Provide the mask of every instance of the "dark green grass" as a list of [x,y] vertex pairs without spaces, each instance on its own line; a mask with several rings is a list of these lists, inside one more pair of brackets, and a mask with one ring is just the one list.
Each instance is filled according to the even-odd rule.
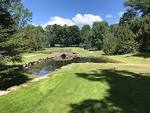
[[2,66],[3,68],[2,70],[4,71],[0,71],[0,90],[5,90],[10,87],[19,85],[27,82],[33,78],[32,76],[31,78],[31,76],[27,74],[22,72],[21,66],[17,65],[12,65],[14,66],[7,65],[9,66]]
[[0,97],[0,112],[3,113],[149,113],[150,109],[150,75],[149,77],[150,72],[149,67],[145,67],[133,65],[115,64],[92,64],[86,63],[88,64],[73,64],[66,67],[56,72],[48,78],[32,84],[27,87],[19,89],[16,91],[9,94],[5,96]]

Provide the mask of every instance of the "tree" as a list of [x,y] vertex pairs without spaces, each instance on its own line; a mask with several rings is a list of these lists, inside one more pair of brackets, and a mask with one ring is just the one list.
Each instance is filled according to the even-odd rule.
[[16,24],[14,24],[17,29],[22,28],[26,25],[27,22],[31,20],[32,16],[32,12],[26,8],[24,6],[22,2],[20,1],[22,0],[1,0],[0,5],[1,3],[1,7],[5,10],[8,11],[15,23]]
[[108,30],[107,27],[108,27],[107,23],[103,22],[94,22],[92,27],[93,35],[92,43],[92,47],[99,49],[99,50],[102,49],[103,45],[103,40],[106,36]]
[[84,25],[81,30],[80,32],[81,42],[80,46],[86,49],[88,49],[92,47],[92,37],[93,35],[91,27],[88,25]]
[[53,25],[48,25],[46,28],[46,33],[48,38],[49,46],[53,47],[57,44],[62,44],[63,34],[64,33],[63,28],[62,26],[55,24]]
[[121,54],[134,53],[137,49],[137,44],[135,40],[135,36],[133,32],[129,29],[123,26],[115,25],[112,27],[112,31],[114,35],[117,39],[116,54]]
[[12,8],[16,5],[16,4],[20,2],[21,1],[13,0],[1,0],[0,5],[0,56],[2,60],[1,59],[1,63],[5,64],[5,62],[3,61],[10,60],[15,60],[19,58],[18,55],[19,52],[16,47],[16,44],[12,44],[10,40],[12,39],[12,34],[15,33],[16,29],[15,30],[16,23],[13,15],[17,15],[17,13],[15,9]]
[[39,27],[36,27],[32,25],[28,25],[26,26],[22,29],[13,35],[13,37],[14,37],[12,41],[13,43],[18,45],[18,49],[19,47],[21,51],[24,52],[26,51],[27,52],[39,50],[45,47],[46,45],[46,36],[45,32],[42,27],[38,26]]
[[61,46],[67,47],[68,46],[77,46],[79,45],[81,41],[80,40],[80,31],[79,27],[75,25],[73,26],[68,26],[66,25],[62,26],[58,25],[54,24],[56,25],[49,25],[46,27],[46,31],[48,38],[49,45],[54,46],[57,44]]
[[124,5],[130,8],[132,8],[138,12],[140,12],[144,15],[145,15],[149,13],[150,13],[150,0],[127,0]]
[[130,29],[133,31],[136,36],[135,40],[136,40],[139,46],[139,51],[142,52],[150,52],[150,14],[147,15],[136,19],[137,20],[132,21],[130,25]]
[[68,27],[69,26],[66,25],[62,26],[62,30],[61,43],[62,46],[65,47],[69,46],[69,36]]
[[[135,40],[138,44],[139,48],[139,52],[150,52],[150,37],[149,39],[150,35],[150,26],[149,28],[150,24],[150,0],[128,0],[125,2],[125,6],[129,7],[128,8],[127,13],[124,14],[123,18],[121,18],[120,23],[131,30],[132,30],[132,31],[135,35]],[[134,19],[135,13],[139,15],[135,18]]]
[[10,13],[5,10],[0,6],[0,57],[1,61],[0,59],[0,64],[4,64],[4,61],[8,58],[12,59],[12,61],[15,57],[17,53],[13,51],[16,51],[14,50],[8,46],[10,46],[10,44],[8,42],[8,41],[13,33],[14,33],[15,29],[13,28],[14,22],[12,18],[11,17]]
[[108,33],[107,31],[107,36],[104,38],[103,43],[103,50],[106,55],[112,55],[116,54],[117,46],[117,38],[115,37],[114,36],[110,31]]
[[79,46],[80,42],[81,42],[80,35],[80,30],[78,26],[74,25],[73,26],[69,26],[67,30],[69,31],[67,31],[68,35],[68,45],[74,45]]
[[128,9],[127,12],[126,11],[120,19],[120,24],[128,23],[129,21],[134,20],[137,16],[136,12],[132,9]]
[[46,37],[47,41],[47,47],[54,47],[55,46],[55,42],[54,37],[52,33],[53,32],[52,29],[52,25],[48,25],[47,27],[46,25],[45,31],[46,29],[46,33],[47,39]]
[[[18,48],[17,49],[18,45],[16,43],[12,43],[12,41],[14,37],[12,35],[16,32],[19,27],[19,22],[21,22],[21,18],[17,18],[20,17],[22,17],[22,21],[24,17],[19,14],[23,14],[23,11],[22,13],[18,13],[18,11],[13,7],[18,6],[22,3],[21,2],[20,0],[1,0],[0,3],[0,60],[0,83],[3,83],[7,82],[12,80],[13,79],[9,76],[11,72],[11,74],[14,75],[14,70],[16,70],[16,67],[14,67],[6,65],[7,61],[19,61],[20,59],[19,52],[20,52]],[[27,20],[23,23],[25,24],[28,20]],[[1,84],[0,84],[0,88],[1,88]],[[16,16],[14,15],[17,15],[17,17]],[[17,20],[19,21],[16,21]]]
[[[16,26],[18,26],[21,21],[24,21],[24,26],[25,24],[29,19],[26,19],[31,17],[29,15],[27,16],[26,14],[26,18],[22,16],[22,14],[23,16],[25,12],[26,11],[22,12],[19,11],[15,8],[20,6],[20,10],[26,10],[28,9],[24,8],[22,2],[21,4],[21,0],[1,0],[0,5],[0,52],[2,59],[7,59],[9,58],[11,60],[15,60],[18,55],[17,55],[19,51],[18,51],[16,47],[18,45],[14,44],[11,44],[12,41],[9,41],[12,39],[12,35],[17,31]],[[16,21],[17,20],[19,21]]]
[[150,14],[148,15],[146,15],[146,16],[142,18],[142,22],[139,30],[137,33],[138,38],[140,42],[140,46],[141,44],[140,49],[142,52],[146,52],[149,53],[150,51]]

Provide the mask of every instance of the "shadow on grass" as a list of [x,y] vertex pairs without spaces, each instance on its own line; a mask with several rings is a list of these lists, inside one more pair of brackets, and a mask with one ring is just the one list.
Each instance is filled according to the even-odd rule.
[[98,100],[91,100],[93,99],[85,100],[78,104],[73,104],[71,105],[72,111],[71,109],[70,113],[149,113],[150,111],[150,77],[141,74],[137,74],[132,72],[126,71],[125,71],[105,70],[99,70],[92,73],[93,74],[85,73],[77,73],[77,76],[92,81],[99,81],[99,82],[103,81],[107,82],[110,88],[110,89],[107,90],[108,94],[104,99]]
[[[21,71],[19,67],[19,66],[1,66],[0,75],[0,90],[5,90],[10,87],[22,84],[26,82],[31,79],[30,77],[23,73]],[[1,68],[3,67],[3,69]],[[2,70],[4,71],[1,71]]]
[[149,58],[150,57],[150,53],[141,53],[137,54],[133,55],[133,56],[138,57]]

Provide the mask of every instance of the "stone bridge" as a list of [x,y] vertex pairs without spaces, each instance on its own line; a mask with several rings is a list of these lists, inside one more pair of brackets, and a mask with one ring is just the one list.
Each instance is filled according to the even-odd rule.
[[53,52],[55,53],[51,53],[53,54],[53,58],[56,60],[70,60],[74,58],[74,54],[71,52]]

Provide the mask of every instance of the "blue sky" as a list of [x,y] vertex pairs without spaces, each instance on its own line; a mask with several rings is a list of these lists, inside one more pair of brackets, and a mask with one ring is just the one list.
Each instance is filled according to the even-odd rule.
[[120,17],[119,13],[120,14],[126,10],[123,4],[126,1],[124,0],[23,0],[24,5],[33,12],[33,17],[32,22],[33,24],[42,25],[54,24],[55,23],[62,24],[66,24],[70,25],[75,24],[81,26],[85,24],[90,24],[90,26],[93,21],[99,21],[104,20],[111,24],[118,22]]

